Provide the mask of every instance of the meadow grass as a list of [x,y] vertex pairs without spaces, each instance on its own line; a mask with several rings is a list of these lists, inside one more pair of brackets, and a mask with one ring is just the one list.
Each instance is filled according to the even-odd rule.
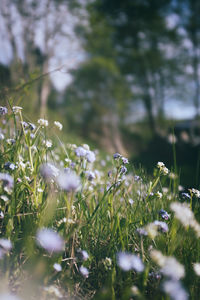
[[128,163],[128,159],[117,153],[112,156],[106,155],[103,159],[97,150],[91,151],[88,145],[65,144],[60,140],[58,132],[62,129],[60,124],[41,119],[35,125],[24,120],[22,107],[0,107],[0,234],[0,274],[1,278],[0,289],[0,299],[139,299],[200,299],[200,245],[199,204],[200,192],[192,188],[186,192],[180,185],[178,175],[167,169],[163,162],[159,162],[153,171],[151,178],[147,177],[144,170],[136,170]]

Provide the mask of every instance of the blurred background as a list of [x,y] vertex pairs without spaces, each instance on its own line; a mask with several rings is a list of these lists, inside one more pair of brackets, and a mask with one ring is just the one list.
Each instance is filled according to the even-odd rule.
[[64,0],[0,0],[0,105],[8,105],[9,100],[15,105],[23,106],[27,118],[36,122],[39,117],[60,121],[64,126],[63,135],[66,141],[89,144],[110,153],[118,152],[129,157],[136,168],[141,164],[150,172],[158,161],[164,161],[167,166],[177,170],[181,177],[181,183],[186,187],[199,187],[200,141],[200,0]]

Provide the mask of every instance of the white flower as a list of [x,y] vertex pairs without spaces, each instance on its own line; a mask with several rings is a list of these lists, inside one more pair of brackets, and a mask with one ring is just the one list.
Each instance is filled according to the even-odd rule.
[[64,242],[62,238],[61,238],[59,234],[51,229],[45,228],[41,229],[40,228],[37,232],[36,239],[38,245],[43,248],[50,253],[55,252],[60,252],[64,250]]
[[52,141],[48,140],[44,141],[43,140],[43,144],[48,148],[51,148],[52,146]]
[[56,121],[54,121],[54,125],[61,131],[63,127],[63,126],[60,122]]
[[165,165],[163,162],[158,162],[157,165],[158,168],[161,169],[166,166]]
[[167,175],[169,172],[168,168],[166,168],[164,163],[163,162],[159,162],[158,161],[157,166],[162,173],[163,175]]
[[192,195],[194,195],[198,198],[200,198],[200,191],[196,189],[193,188],[188,190],[190,191]]
[[43,127],[47,127],[48,125],[48,120],[42,119],[40,119],[37,121],[39,125]]
[[157,191],[155,195],[160,199],[162,198],[162,193],[158,191],[158,193]]
[[9,201],[9,198],[5,195],[1,195],[0,198],[5,202]]
[[133,269],[138,272],[142,272],[144,270],[144,266],[143,263],[139,257],[133,254],[125,252],[119,252],[117,255],[117,261],[118,265],[121,269],[125,271],[129,271]]
[[56,263],[54,263],[53,267],[55,271],[59,272],[62,271],[62,268],[60,264]]
[[82,265],[79,269],[81,274],[86,278],[88,278],[89,274],[89,272],[87,268],[83,266]]
[[22,107],[18,106],[13,106],[12,109],[13,113],[15,114],[19,113],[22,109]]

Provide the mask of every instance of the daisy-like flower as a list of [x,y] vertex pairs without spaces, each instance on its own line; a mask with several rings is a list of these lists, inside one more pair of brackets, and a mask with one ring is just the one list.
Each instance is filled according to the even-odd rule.
[[54,125],[61,131],[63,129],[63,125],[58,121],[54,121]]
[[59,234],[51,229],[47,228],[42,228],[37,231],[36,240],[38,245],[43,248],[50,253],[56,252],[60,252],[64,250],[64,242],[62,238],[61,238]]
[[43,140],[43,144],[48,148],[51,148],[52,146],[52,141],[48,140],[44,141]]
[[120,268],[124,271],[127,271],[134,270],[138,272],[142,272],[144,269],[144,265],[141,259],[137,256],[133,254],[126,252],[119,252],[117,255],[117,263]]
[[48,120],[42,119],[40,119],[37,121],[39,125],[43,127],[47,127],[48,125]]

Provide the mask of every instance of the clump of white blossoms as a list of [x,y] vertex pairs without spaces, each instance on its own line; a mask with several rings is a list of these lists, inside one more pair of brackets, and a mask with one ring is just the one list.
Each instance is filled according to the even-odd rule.
[[58,121],[54,121],[54,125],[61,131],[63,129],[63,125]]
[[200,226],[198,222],[196,220],[193,213],[189,207],[184,203],[173,202],[172,204],[171,202],[170,208],[174,211],[175,215],[175,216],[182,224],[186,229],[189,226],[193,228],[199,238],[200,236]]
[[21,112],[22,108],[23,107],[17,106],[13,106],[12,109],[13,113],[16,114],[20,112]]
[[189,189],[190,192],[193,197],[193,195],[196,196],[198,198],[200,198],[200,191],[196,189],[192,188],[193,189]]
[[49,126],[48,125],[48,120],[43,119],[39,119],[37,122],[40,126],[45,127]]
[[168,168],[167,168],[163,162],[158,162],[157,165],[157,167],[163,175],[167,175],[169,172]]
[[117,263],[120,268],[124,271],[127,271],[134,270],[138,272],[142,272],[144,269],[144,265],[141,259],[136,255],[126,252],[119,252],[117,255]]
[[56,252],[60,252],[64,250],[64,242],[62,238],[61,238],[59,234],[51,229],[46,228],[42,228],[37,231],[36,240],[38,245],[43,248],[50,253]]
[[175,280],[178,280],[184,277],[185,275],[185,271],[184,266],[177,261],[174,257],[168,257],[163,255],[160,251],[156,250],[152,250],[150,254],[152,259],[161,267],[161,269],[160,271],[166,276],[171,278]]

